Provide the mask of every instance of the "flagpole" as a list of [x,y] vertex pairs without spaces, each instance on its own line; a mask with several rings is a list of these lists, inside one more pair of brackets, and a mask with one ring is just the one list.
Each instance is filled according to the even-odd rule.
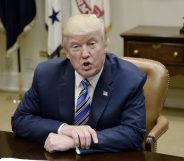
[[19,47],[17,51],[18,65],[18,85],[19,89],[18,87],[19,92],[18,90],[19,100],[21,100],[23,96],[23,87],[22,83],[23,85],[22,81],[22,77],[21,64],[21,62],[20,49]]
[[17,57],[18,71],[17,79],[18,81],[18,100],[15,100],[14,98],[13,103],[18,103],[22,100],[23,94],[23,89],[22,76],[21,65],[21,61],[20,48],[18,48],[17,51]]

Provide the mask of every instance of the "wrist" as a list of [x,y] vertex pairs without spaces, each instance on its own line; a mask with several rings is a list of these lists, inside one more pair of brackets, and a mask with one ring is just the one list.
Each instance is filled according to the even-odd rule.
[[72,129],[73,126],[66,124],[64,124],[61,128],[59,134],[64,135],[66,135],[70,137],[73,135],[71,135]]
[[60,125],[58,129],[57,134],[61,134],[62,127],[67,123],[64,123]]

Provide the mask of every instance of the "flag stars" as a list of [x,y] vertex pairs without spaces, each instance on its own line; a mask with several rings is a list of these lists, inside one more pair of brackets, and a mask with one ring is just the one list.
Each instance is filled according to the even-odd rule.
[[57,17],[60,11],[58,11],[56,12],[52,7],[52,15],[51,15],[48,17],[52,20],[52,24],[54,24],[57,20],[59,23],[59,21],[58,17]]

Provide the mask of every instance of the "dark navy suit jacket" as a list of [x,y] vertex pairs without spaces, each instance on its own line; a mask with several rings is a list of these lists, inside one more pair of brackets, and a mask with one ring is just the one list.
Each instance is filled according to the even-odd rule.
[[[137,150],[141,148],[146,127],[145,114],[145,106],[143,88],[146,78],[145,74],[132,64],[118,58],[112,54],[107,54],[103,70],[96,87],[94,94],[90,111],[90,116],[89,125],[97,131],[97,135],[99,139],[99,143],[97,144],[92,143],[90,150],[81,150],[81,152],[88,153],[99,151],[106,151],[117,152],[123,150]],[[66,123],[72,125],[74,124],[74,93],[75,77],[74,70],[69,60],[67,59],[56,58],[45,62],[38,65],[35,71],[32,86],[25,94],[14,115],[12,118],[12,129],[16,135],[23,137],[36,142],[43,143],[51,131],[57,133],[58,128],[62,123]]]

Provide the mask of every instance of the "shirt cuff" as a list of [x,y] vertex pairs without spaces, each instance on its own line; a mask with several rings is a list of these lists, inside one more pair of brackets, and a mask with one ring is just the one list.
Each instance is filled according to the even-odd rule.
[[63,125],[62,123],[58,129],[57,133],[60,134],[61,134],[62,128],[66,123],[63,123]]
[[80,151],[78,147],[76,147],[75,150],[77,154],[80,154]]

